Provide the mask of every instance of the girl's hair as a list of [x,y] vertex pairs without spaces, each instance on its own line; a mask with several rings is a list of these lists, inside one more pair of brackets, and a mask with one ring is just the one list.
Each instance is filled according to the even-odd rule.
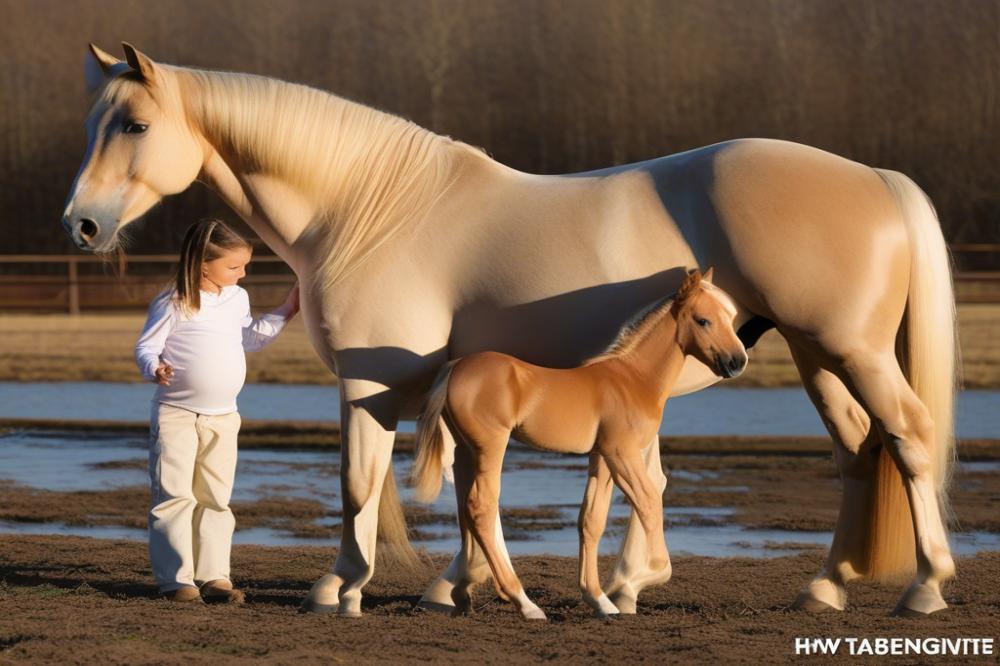
[[202,276],[201,272],[203,263],[216,259],[228,251],[241,248],[252,249],[250,243],[234,231],[222,221],[217,219],[204,219],[187,228],[182,244],[174,289],[174,299],[185,314],[192,315],[200,311],[200,287]]

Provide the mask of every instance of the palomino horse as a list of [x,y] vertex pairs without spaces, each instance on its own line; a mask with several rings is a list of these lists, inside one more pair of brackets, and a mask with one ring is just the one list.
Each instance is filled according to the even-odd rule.
[[[656,302],[624,327],[615,343],[604,353],[573,369],[545,369],[496,352],[482,352],[447,363],[430,395],[417,435],[417,457],[413,475],[419,498],[429,502],[439,494],[444,460],[450,458],[441,429],[448,428],[459,445],[454,453],[454,475],[460,522],[464,540],[471,534],[486,555],[499,596],[516,604],[525,619],[546,619],[541,609],[529,600],[510,563],[495,541],[503,457],[511,436],[540,449],[569,453],[590,453],[588,481],[578,523],[580,539],[580,587],[584,599],[599,618],[620,613],[601,588],[598,576],[598,545],[606,524],[613,479],[638,515],[649,549],[648,569],[639,582],[646,585],[670,579],[671,567],[663,531],[662,490],[643,465],[642,450],[656,437],[664,405],[682,369],[685,356],[692,355],[723,378],[740,375],[748,360],[745,350],[732,325],[738,311],[728,296],[710,284],[711,268],[703,278],[697,270],[692,271],[675,296]],[[471,611],[471,590],[476,581],[467,576],[456,581],[452,593],[456,613]],[[462,550],[470,550],[471,543],[463,542]]]
[[[93,47],[86,78],[96,97],[86,123],[89,145],[64,209],[63,225],[79,248],[102,253],[115,248],[119,231],[164,196],[185,190],[196,178],[216,191],[297,274],[303,287],[302,313],[312,344],[340,381],[342,425],[343,536],[334,569],[312,586],[306,608],[359,614],[362,588],[373,572],[380,499],[397,541],[406,542],[389,472],[396,422],[415,413],[439,368],[450,359],[492,349],[547,367],[572,367],[603,349],[633,312],[682,283],[685,266],[715,266],[715,283],[735,299],[741,336],[749,341],[772,325],[787,339],[808,392],[831,433],[845,491],[827,564],[801,594],[801,608],[844,608],[847,580],[917,570],[897,609],[926,614],[945,607],[939,585],[954,573],[941,512],[953,450],[954,308],[947,252],[933,209],[921,190],[902,174],[878,170],[803,145],[771,140],[736,140],[662,158],[569,177],[532,175],[506,168],[475,148],[432,133],[406,121],[314,89],[257,76],[204,71],[158,64],[126,44],[124,63]],[[648,558],[644,532],[633,514],[608,596],[622,612],[632,612]],[[459,577],[490,575],[480,550],[462,551],[423,596],[426,605],[451,607],[451,588]],[[673,394],[689,392],[718,380],[707,367],[689,357]],[[649,472],[662,488],[666,483],[654,439],[643,455]]]

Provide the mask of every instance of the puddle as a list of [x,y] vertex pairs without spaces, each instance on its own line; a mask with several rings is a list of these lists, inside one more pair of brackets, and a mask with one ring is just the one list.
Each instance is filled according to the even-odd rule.
[[[719,386],[671,399],[667,404],[660,430],[661,434],[684,435],[827,435],[822,423],[802,388],[727,388]],[[150,401],[156,386],[147,383],[67,382],[0,382],[0,418],[13,418],[144,421],[149,419]],[[339,421],[339,398],[335,386],[247,384],[239,396],[240,409],[246,419],[266,420]],[[970,390],[959,393],[956,406],[956,431],[959,438],[991,438],[1000,436],[1000,390]],[[414,432],[414,422],[402,422],[399,431]]]
[[[54,491],[103,490],[146,485],[146,438],[119,434],[78,436],[58,433],[23,431],[0,436],[0,480]],[[517,514],[505,523],[508,548],[512,554],[548,554],[574,556],[578,553],[576,522],[586,479],[586,457],[550,454],[513,446],[506,457],[500,506]],[[813,546],[828,547],[831,533],[749,529],[726,522],[735,509],[714,507],[666,507],[665,514],[666,534],[672,554],[767,557],[779,556]],[[339,454],[333,451],[279,451],[252,449],[240,451],[234,501],[250,502],[269,497],[286,497],[317,500],[332,513],[340,512]],[[442,522],[421,523],[417,527],[426,540],[416,542],[433,552],[455,553],[459,545],[452,487],[446,484],[439,500],[426,508],[431,514],[450,517]],[[47,523],[0,522],[0,533],[81,535],[101,538],[145,540],[145,530],[111,526],[84,527]],[[256,527],[237,531],[233,542],[241,544],[286,545],[334,545],[336,540],[297,537],[276,529]],[[602,554],[615,554],[630,509],[617,490],[609,512],[609,528],[600,548]],[[951,535],[956,554],[969,554],[986,549],[1000,549],[1000,534],[970,533]],[[747,492],[747,486],[711,486],[719,472],[672,470],[672,478],[705,483],[699,487],[677,488],[673,491]],[[976,473],[998,471],[997,462],[963,463],[962,471]],[[397,455],[393,465],[397,480],[407,478],[412,459]],[[312,524],[333,528],[339,519],[328,515]],[[412,502],[412,490],[402,486],[399,493],[404,502]]]

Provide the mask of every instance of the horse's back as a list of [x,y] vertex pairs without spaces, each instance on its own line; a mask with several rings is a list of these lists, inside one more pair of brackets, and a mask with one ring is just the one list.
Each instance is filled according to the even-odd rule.
[[888,320],[902,313],[908,281],[909,251],[906,229],[894,198],[875,169],[822,150],[790,142],[764,139],[742,139],[662,159],[649,165],[663,202],[702,266],[716,266],[716,282],[745,307],[782,325],[786,330],[817,331],[870,317],[873,311],[885,311]]

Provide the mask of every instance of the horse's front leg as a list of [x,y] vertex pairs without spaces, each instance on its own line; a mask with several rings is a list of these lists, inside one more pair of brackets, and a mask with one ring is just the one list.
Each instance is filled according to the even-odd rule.
[[384,406],[379,408],[378,420],[361,396],[363,389],[360,381],[344,380],[341,385],[341,473],[343,524],[340,549],[332,571],[314,584],[304,605],[307,610],[329,610],[336,607],[343,616],[356,617],[361,615],[362,588],[372,577],[374,569],[379,503],[385,478],[390,466],[396,418],[388,419]]
[[[619,558],[610,583],[607,587],[607,595],[621,613],[635,614],[638,594],[645,586],[668,582],[672,571],[668,561],[666,568],[653,572],[649,562],[650,556],[644,529],[634,508],[633,508],[619,554]],[[662,494],[668,482],[662,468],[659,445],[659,435],[654,435],[651,441],[642,452],[645,469],[649,477]]]

